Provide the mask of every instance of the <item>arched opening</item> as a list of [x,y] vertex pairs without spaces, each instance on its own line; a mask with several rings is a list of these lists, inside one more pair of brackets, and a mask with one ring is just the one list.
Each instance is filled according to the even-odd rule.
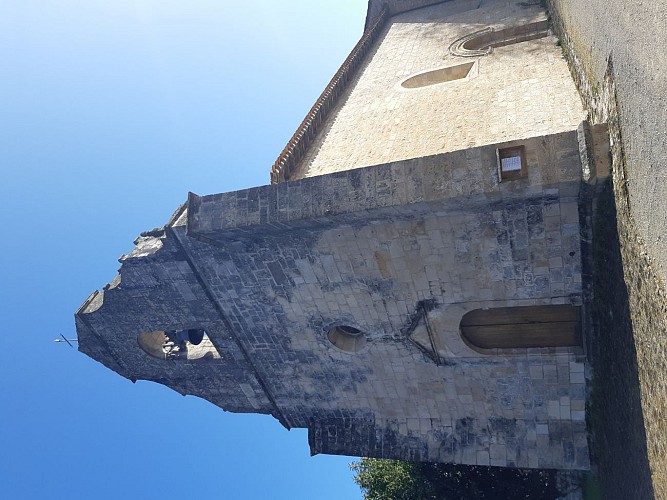
[[487,55],[491,52],[493,48],[522,42],[545,37],[549,35],[549,26],[547,20],[535,22],[523,25],[510,27],[499,30],[488,28],[466,35],[456,40],[450,45],[449,50],[452,55],[464,57],[477,57]]
[[219,353],[203,329],[188,329],[184,330],[162,331],[145,332],[138,335],[137,340],[140,347],[148,354],[153,357],[161,359],[179,360],[215,359],[220,358]]
[[460,324],[460,332],[465,342],[472,347],[483,349],[498,349],[564,347],[580,346],[582,342],[581,333],[580,307],[569,305],[544,305],[540,306],[507,307],[487,309],[479,309],[471,311],[464,315]]
[[333,326],[328,332],[327,335],[328,340],[337,348],[346,352],[353,353],[358,352],[366,346],[367,342],[365,334],[360,330],[354,327],[345,325]]

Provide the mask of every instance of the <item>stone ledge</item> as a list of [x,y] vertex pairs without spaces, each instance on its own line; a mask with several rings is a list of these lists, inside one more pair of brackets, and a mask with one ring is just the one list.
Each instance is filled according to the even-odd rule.
[[[561,197],[577,197],[582,176],[576,131],[485,146],[426,157],[344,171],[277,184],[206,196],[189,193],[187,213],[188,236],[205,238],[224,233],[226,237],[241,237],[262,226],[264,235],[292,228],[308,229],[361,221],[411,218],[420,213],[439,212],[446,214],[464,210],[473,212],[500,204],[515,203],[521,200],[549,195],[550,188],[568,185],[568,189],[560,193]],[[498,182],[496,148],[524,144],[527,152],[528,178],[509,182]]]

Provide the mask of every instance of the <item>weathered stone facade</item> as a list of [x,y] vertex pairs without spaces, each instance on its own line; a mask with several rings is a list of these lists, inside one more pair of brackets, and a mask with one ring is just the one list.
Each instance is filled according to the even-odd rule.
[[[475,345],[461,333],[462,320],[470,311],[566,307],[578,314],[583,303],[581,233],[585,229],[582,160],[589,158],[581,105],[551,36],[524,40],[512,29],[512,39],[499,39],[490,53],[471,59],[446,52],[455,39],[490,25],[499,30],[542,21],[545,14],[529,4],[459,0],[418,9],[392,18],[385,10],[385,26],[335,104],[319,118],[318,132],[299,136],[302,151],[297,162],[280,162],[272,185],[210,196],[191,195],[165,227],[142,235],[131,253],[123,258],[119,276],[101,292],[94,292],[76,314],[80,350],[128,378],[158,381],[183,394],[196,394],[229,411],[273,414],[286,428],[307,427],[312,452],[503,466],[580,469],[589,468],[585,418],[585,369],[583,348],[575,342],[557,346],[534,341],[514,346]],[[216,353],[202,358],[151,355],[143,339],[203,329]],[[429,80],[458,73],[439,72],[417,89],[397,89],[409,76],[455,63],[476,71],[443,83]],[[500,152],[521,148],[521,171],[513,170],[514,180],[502,180]],[[400,61],[413,61],[399,72]],[[585,180],[595,183],[595,170]]]

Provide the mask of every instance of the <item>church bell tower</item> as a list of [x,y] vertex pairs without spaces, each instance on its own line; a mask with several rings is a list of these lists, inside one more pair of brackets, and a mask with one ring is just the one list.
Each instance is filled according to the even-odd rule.
[[94,292],[75,314],[80,350],[127,378],[157,381],[180,393],[200,396],[228,411],[271,414],[287,428],[308,428],[311,452],[439,462],[531,468],[589,469],[585,416],[584,294],[586,214],[590,188],[606,175],[605,168],[591,159],[595,129],[588,127],[582,105],[542,8],[535,2],[496,0],[370,0],[364,34],[271,167],[271,184],[229,193],[198,195],[193,193],[162,228],[141,234],[131,252],[122,257],[119,273],[103,290]]

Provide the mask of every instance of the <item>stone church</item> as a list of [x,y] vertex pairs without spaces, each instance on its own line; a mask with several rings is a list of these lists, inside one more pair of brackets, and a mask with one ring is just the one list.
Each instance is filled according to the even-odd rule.
[[128,379],[157,381],[180,393],[199,396],[228,411],[271,414],[286,428],[308,428],[310,452],[513,467],[589,469],[585,411],[585,292],[590,204],[597,181],[606,176],[596,130],[587,126],[583,107],[544,11],[535,1],[497,0],[370,0],[364,34],[273,165],[270,185],[228,193],[200,196],[192,192],[163,227],[141,234],[130,253],[122,257],[119,273],[102,291],[94,291],[75,314],[80,350]]

